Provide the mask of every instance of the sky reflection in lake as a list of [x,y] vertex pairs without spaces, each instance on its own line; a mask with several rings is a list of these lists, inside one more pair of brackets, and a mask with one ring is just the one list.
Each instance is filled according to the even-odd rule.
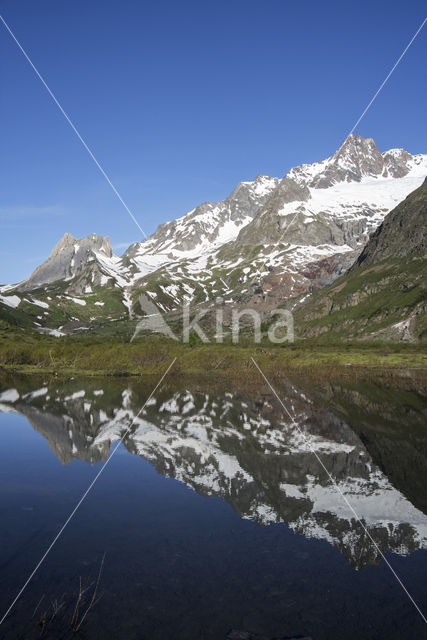
[[[95,580],[104,551],[106,556],[99,600],[81,629],[87,638],[226,638],[232,628],[269,638],[309,635],[313,638],[398,638],[425,631],[423,622],[300,434],[266,389],[227,391],[201,382],[165,383],[138,418],[134,419],[154,385],[138,380],[57,380],[6,378],[1,381],[0,402],[0,487],[0,605],[4,611],[108,454],[111,445],[134,423],[124,443],[0,632],[0,638],[39,637],[38,614],[50,611],[52,600],[60,599],[64,607],[44,631],[44,637],[67,637],[80,577],[89,584]],[[406,383],[403,390],[375,380],[315,383],[301,379],[281,381],[279,392],[292,409],[299,426],[383,553],[387,556],[422,609],[426,601],[427,502],[423,479],[427,470],[426,406],[421,383]],[[33,619],[33,611],[44,593],[44,601]]]

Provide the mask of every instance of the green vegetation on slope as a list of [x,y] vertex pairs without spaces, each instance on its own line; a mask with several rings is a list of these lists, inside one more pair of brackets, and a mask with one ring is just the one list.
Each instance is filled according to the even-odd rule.
[[251,359],[252,355],[264,370],[276,374],[287,368],[354,366],[380,367],[386,373],[397,367],[427,368],[427,348],[421,348],[414,345],[372,344],[317,344],[310,340],[280,346],[267,344],[254,345],[249,343],[234,346],[223,344],[202,344],[194,338],[188,345],[153,335],[130,343],[127,338],[86,336],[57,338],[12,326],[2,321],[0,325],[0,368],[34,372],[38,371],[117,375],[154,373],[163,372],[172,359],[176,357],[175,372],[203,374],[209,373],[248,376],[256,373]]
[[423,341],[427,339],[426,308],[426,263],[423,256],[418,255],[407,258],[388,259],[367,268],[359,267],[340,278],[331,285],[313,294],[308,302],[295,311],[295,326],[299,337],[313,337],[322,336],[322,340],[339,340],[345,338],[377,338],[383,339],[403,338],[412,341],[419,340]]
[[302,337],[322,336],[329,341],[345,338],[380,339],[390,339],[410,341],[424,341],[427,337],[426,311],[427,307],[426,285],[427,279],[426,254],[427,178],[424,183],[388,214],[368,242],[353,267],[343,276],[327,287],[317,292],[304,304],[298,308],[295,314],[297,333]]
[[91,323],[96,326],[123,318],[128,318],[128,311],[123,304],[121,291],[117,288],[101,287],[93,287],[90,292],[73,296],[67,291],[67,282],[57,282],[52,285],[33,290],[29,293],[23,295],[19,293],[22,300],[18,307],[12,308],[0,303],[0,319],[24,327],[33,327],[35,323],[42,327],[51,327],[71,326],[75,323]]

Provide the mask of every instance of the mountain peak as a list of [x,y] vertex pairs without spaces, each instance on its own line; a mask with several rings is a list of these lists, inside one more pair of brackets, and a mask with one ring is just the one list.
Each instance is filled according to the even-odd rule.
[[417,161],[416,157],[411,155],[403,149],[394,149],[381,154],[372,138],[364,138],[358,135],[350,134],[344,140],[332,156],[322,161],[309,165],[302,165],[291,170],[288,175],[300,183],[304,182],[309,187],[317,189],[326,189],[340,182],[361,182],[363,178],[375,178],[386,177],[400,178],[406,176],[417,163],[422,165],[422,160]]
[[365,156],[379,153],[373,138],[364,138],[358,135],[350,134],[343,141],[338,149],[332,157],[338,157],[344,155],[363,155]]
[[47,260],[37,267],[27,280],[20,284],[18,289],[25,290],[30,290],[59,280],[68,281],[82,274],[89,263],[96,261],[109,262],[115,259],[108,238],[95,234],[91,234],[84,238],[77,239],[67,231],[53,248]]
[[342,169],[347,172],[346,181],[352,180],[359,181],[363,175],[377,175],[382,173],[384,161],[382,156],[378,150],[374,141],[372,138],[366,138],[351,134],[343,142],[331,158],[331,164],[334,164],[337,168]]
[[64,235],[53,248],[49,257],[50,258],[54,258],[58,256],[67,249],[74,247],[76,254],[81,246],[88,250],[100,251],[110,258],[112,257],[113,253],[109,242],[109,238],[94,233],[80,239],[75,238],[71,233],[67,232]]
[[65,249],[72,246],[77,240],[67,231],[58,242],[53,247],[49,257],[53,258],[61,253]]

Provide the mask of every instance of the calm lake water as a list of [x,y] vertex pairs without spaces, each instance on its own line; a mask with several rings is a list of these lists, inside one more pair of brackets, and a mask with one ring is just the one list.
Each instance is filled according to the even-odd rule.
[[[409,376],[399,383],[348,375],[339,381],[298,378],[275,381],[276,389],[296,420],[292,421],[261,382],[246,390],[235,390],[230,383],[168,379],[136,419],[156,381],[133,378],[84,380],[35,377],[1,377],[0,387],[0,618],[101,466],[115,442],[133,425],[109,465],[1,628],[0,639],[74,638],[127,640],[261,638],[309,637],[315,640],[427,638],[427,626],[382,558],[380,549],[423,612],[427,615],[427,403],[423,382]],[[89,606],[99,577],[95,601],[75,635],[70,628],[81,582],[85,591],[76,619],[80,620]],[[362,526],[343,498],[343,494],[362,521]],[[325,472],[312,450],[316,452],[331,476]]]

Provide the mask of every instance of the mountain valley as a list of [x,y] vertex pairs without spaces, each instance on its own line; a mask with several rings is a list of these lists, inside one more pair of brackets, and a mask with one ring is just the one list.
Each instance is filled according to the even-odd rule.
[[[251,182],[240,182],[227,199],[217,203],[203,203],[182,217],[160,225],[155,233],[144,241],[132,244],[121,257],[114,255],[107,238],[94,234],[79,240],[66,233],[53,249],[48,259],[22,283],[0,286],[0,318],[58,336],[85,332],[132,333],[135,324],[145,313],[139,304],[141,295],[156,306],[159,313],[175,317],[185,303],[194,307],[213,307],[218,300],[224,305],[225,319],[230,308],[256,308],[266,319],[271,310],[281,306],[298,312],[300,336],[318,336],[319,330],[302,327],[305,308],[310,321],[320,314],[309,310],[319,297],[319,291],[344,276],[365,249],[365,245],[387,215],[410,193],[419,187],[427,174],[427,155],[411,155],[402,149],[393,149],[380,154],[373,140],[350,135],[332,156],[320,162],[291,169],[282,179],[258,176]],[[386,333],[379,331],[378,337],[404,337],[404,332]],[[423,277],[425,267],[424,256],[420,255],[418,278]],[[410,339],[416,340],[422,331],[410,331]],[[399,242],[406,242],[401,232]],[[420,194],[425,201],[425,190]],[[398,321],[407,321],[399,315]]]

